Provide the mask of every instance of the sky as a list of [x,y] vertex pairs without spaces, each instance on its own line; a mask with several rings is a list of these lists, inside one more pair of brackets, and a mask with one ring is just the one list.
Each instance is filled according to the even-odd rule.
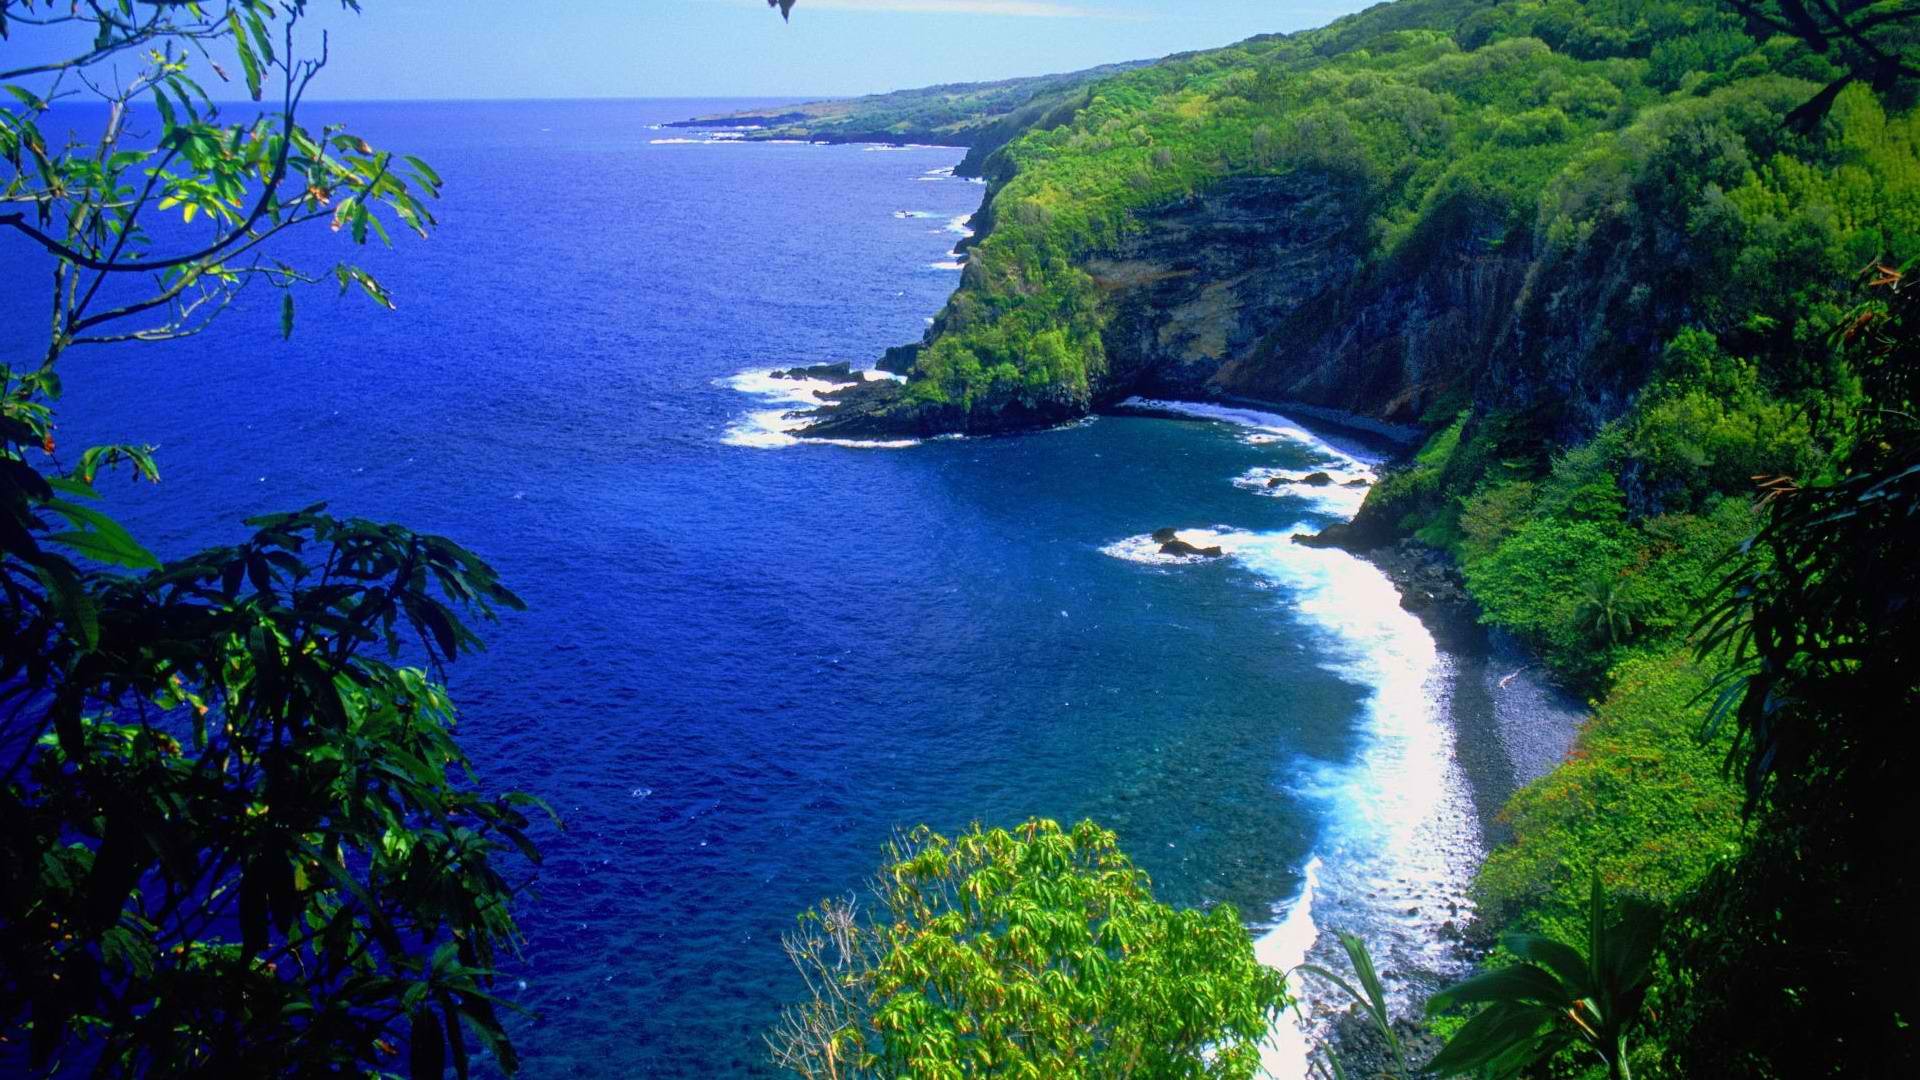
[[[331,62],[311,99],[648,97],[841,97],[941,83],[1051,73],[1228,44],[1256,34],[1307,29],[1368,5],[1368,0],[799,0],[788,25],[761,0],[363,0],[361,16],[336,11],[332,0],[311,0],[314,21],[330,32]],[[0,53],[30,49],[19,34]]]

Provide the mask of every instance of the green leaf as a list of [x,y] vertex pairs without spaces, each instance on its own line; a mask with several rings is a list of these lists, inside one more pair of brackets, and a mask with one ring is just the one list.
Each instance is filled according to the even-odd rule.
[[261,64],[254,51],[237,9],[230,9],[228,13],[228,23],[239,60],[242,66],[251,99],[255,101],[262,100]]
[[89,484],[67,477],[47,477],[47,483],[54,490],[75,498],[99,499],[100,495]]
[[1584,997],[1589,989],[1587,982],[1589,970],[1587,960],[1574,948],[1551,938],[1532,934],[1509,934],[1501,939],[1503,945],[1521,959],[1540,965],[1553,973],[1576,995]]
[[54,499],[46,504],[47,508],[86,529],[58,533],[48,537],[49,541],[72,549],[96,561],[136,569],[158,569],[162,564],[154,555],[136,541],[127,530],[105,514],[87,507]]
[[1532,964],[1521,963],[1481,973],[1445,989],[1430,998],[1426,1006],[1430,1015],[1466,1004],[1497,1002],[1534,1003],[1557,1007],[1571,1006],[1573,999],[1567,994],[1565,986],[1549,972]]
[[284,341],[290,339],[294,328],[295,303],[292,292],[283,292],[280,313],[280,330]]
[[1534,1043],[1543,1028],[1553,1022],[1553,1013],[1546,1009],[1530,1006],[1496,1005],[1475,1016],[1453,1036],[1438,1054],[1425,1066],[1425,1070],[1442,1075],[1451,1075],[1473,1071],[1509,1053],[1516,1047]]
[[253,35],[254,42],[260,56],[269,64],[273,63],[276,58],[271,39],[259,14],[250,11],[246,18]]
[[80,580],[62,560],[47,560],[39,569],[39,577],[47,588],[49,596],[69,630],[81,639],[88,649],[96,648],[99,640],[98,608]]
[[421,159],[411,155],[403,155],[403,159],[414,169],[420,179],[432,188],[437,189],[443,186],[443,182],[438,174]]
[[170,132],[178,126],[176,113],[160,87],[155,87],[153,92],[155,102],[163,124],[163,129]]

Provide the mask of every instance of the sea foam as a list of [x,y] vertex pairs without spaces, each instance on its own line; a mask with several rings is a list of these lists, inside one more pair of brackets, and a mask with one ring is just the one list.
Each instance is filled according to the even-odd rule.
[[[842,385],[822,380],[775,378],[776,368],[742,372],[720,382],[732,389],[784,407],[752,410],[725,430],[721,440],[730,445],[760,449],[773,449],[805,444],[831,445],[861,449],[899,449],[919,445],[919,440],[868,440],[802,439],[793,433],[806,426],[810,418],[799,413],[823,404],[822,395],[840,389]],[[867,381],[898,380],[899,376],[875,370],[857,372]]]
[[[1464,779],[1452,757],[1452,736],[1436,702],[1449,671],[1430,634],[1416,617],[1401,607],[1398,590],[1379,568],[1346,551],[1297,544],[1293,538],[1314,528],[1304,521],[1281,530],[1257,532],[1225,526],[1178,530],[1177,537],[1198,547],[1220,546],[1225,560],[1288,596],[1292,610],[1321,636],[1326,668],[1365,691],[1357,752],[1345,761],[1300,761],[1301,795],[1320,805],[1327,826],[1302,871],[1301,895],[1275,908],[1275,922],[1256,939],[1256,956],[1277,970],[1290,970],[1309,958],[1333,959],[1319,929],[1327,921],[1364,934],[1382,966],[1444,967],[1429,927],[1406,913],[1465,892],[1471,861],[1458,859],[1464,829],[1468,848],[1477,843]],[[1238,425],[1253,445],[1286,443],[1317,463],[1310,469],[1255,468],[1232,481],[1245,490],[1302,499],[1318,511],[1348,518],[1357,509],[1366,489],[1339,486],[1350,479],[1372,480],[1379,457],[1365,448],[1310,433],[1284,415],[1241,407],[1135,398],[1125,405]],[[1266,1074],[1284,1080],[1309,1077],[1313,1021],[1290,1016],[1279,1023],[1261,1056]],[[1101,549],[1110,556],[1150,565],[1177,567],[1222,560],[1162,555],[1150,536],[1127,537]],[[1295,977],[1290,983],[1307,1017],[1315,1003],[1342,1009],[1350,1003],[1328,997],[1326,988]],[[1266,487],[1268,477],[1326,471],[1335,485]]]

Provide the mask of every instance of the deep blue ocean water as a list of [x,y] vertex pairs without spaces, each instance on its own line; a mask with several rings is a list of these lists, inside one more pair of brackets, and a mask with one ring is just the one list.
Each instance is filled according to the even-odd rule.
[[[1372,569],[1340,553],[1300,549],[1288,536],[1349,514],[1360,493],[1266,489],[1266,470],[1366,475],[1367,449],[1306,434],[1282,418],[1220,410],[1109,416],[1039,435],[879,449],[782,445],[765,370],[841,359],[864,367],[886,347],[916,339],[958,282],[949,251],[985,189],[946,175],[960,150],[692,143],[652,125],[721,106],[677,101],[316,106],[371,139],[426,157],[448,182],[440,232],[367,257],[400,304],[393,314],[319,288],[302,295],[294,340],[278,341],[274,298],[251,295],[205,336],[170,345],[68,354],[61,445],[130,440],[159,445],[163,485],[110,485],[110,508],[164,555],[240,538],[243,516],[326,500],[337,513],[395,519],[456,538],[495,564],[531,607],[486,630],[491,650],[450,670],[465,741],[487,782],[540,794],[564,817],[521,918],[528,939],[507,994],[536,1015],[515,1023],[528,1077],[733,1076],[764,1070],[761,1037],[794,987],[778,938],[810,902],[860,889],[896,827],[1092,816],[1117,830],[1169,901],[1233,903],[1263,932],[1262,955],[1295,960],[1314,932],[1301,896],[1317,856],[1313,921],[1356,926],[1412,957],[1426,946],[1398,911],[1409,898],[1458,888],[1462,792],[1434,699],[1449,664]],[[41,299],[32,252],[0,239],[0,343],[35,356]],[[1228,547],[1231,557],[1199,564],[1157,558],[1142,536],[1165,525]],[[290,247],[310,266],[354,253],[322,231]]]

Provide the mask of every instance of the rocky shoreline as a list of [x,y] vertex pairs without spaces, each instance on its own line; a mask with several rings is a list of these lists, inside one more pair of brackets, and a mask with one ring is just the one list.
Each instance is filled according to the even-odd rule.
[[[1454,758],[1466,778],[1483,853],[1503,842],[1506,828],[1499,813],[1517,789],[1546,774],[1566,758],[1588,708],[1547,681],[1544,667],[1519,641],[1484,626],[1457,564],[1447,553],[1393,532],[1362,513],[1357,519],[1294,538],[1303,545],[1342,548],[1380,569],[1399,592],[1401,607],[1418,617],[1448,661],[1449,675],[1440,706],[1453,733]],[[1313,1056],[1323,1058],[1326,1049],[1338,1054],[1347,1076],[1397,1075],[1389,1047],[1363,1011],[1317,988],[1318,1007],[1314,1009],[1321,1047]],[[1491,931],[1462,896],[1457,918],[1430,923],[1428,931],[1451,959],[1454,974],[1466,975],[1491,947]],[[1394,1028],[1417,1077],[1419,1063],[1430,1060],[1442,1044],[1415,1015],[1395,1017]],[[1352,430],[1340,416],[1308,415]],[[1391,984],[1405,974],[1383,969],[1382,976]]]

